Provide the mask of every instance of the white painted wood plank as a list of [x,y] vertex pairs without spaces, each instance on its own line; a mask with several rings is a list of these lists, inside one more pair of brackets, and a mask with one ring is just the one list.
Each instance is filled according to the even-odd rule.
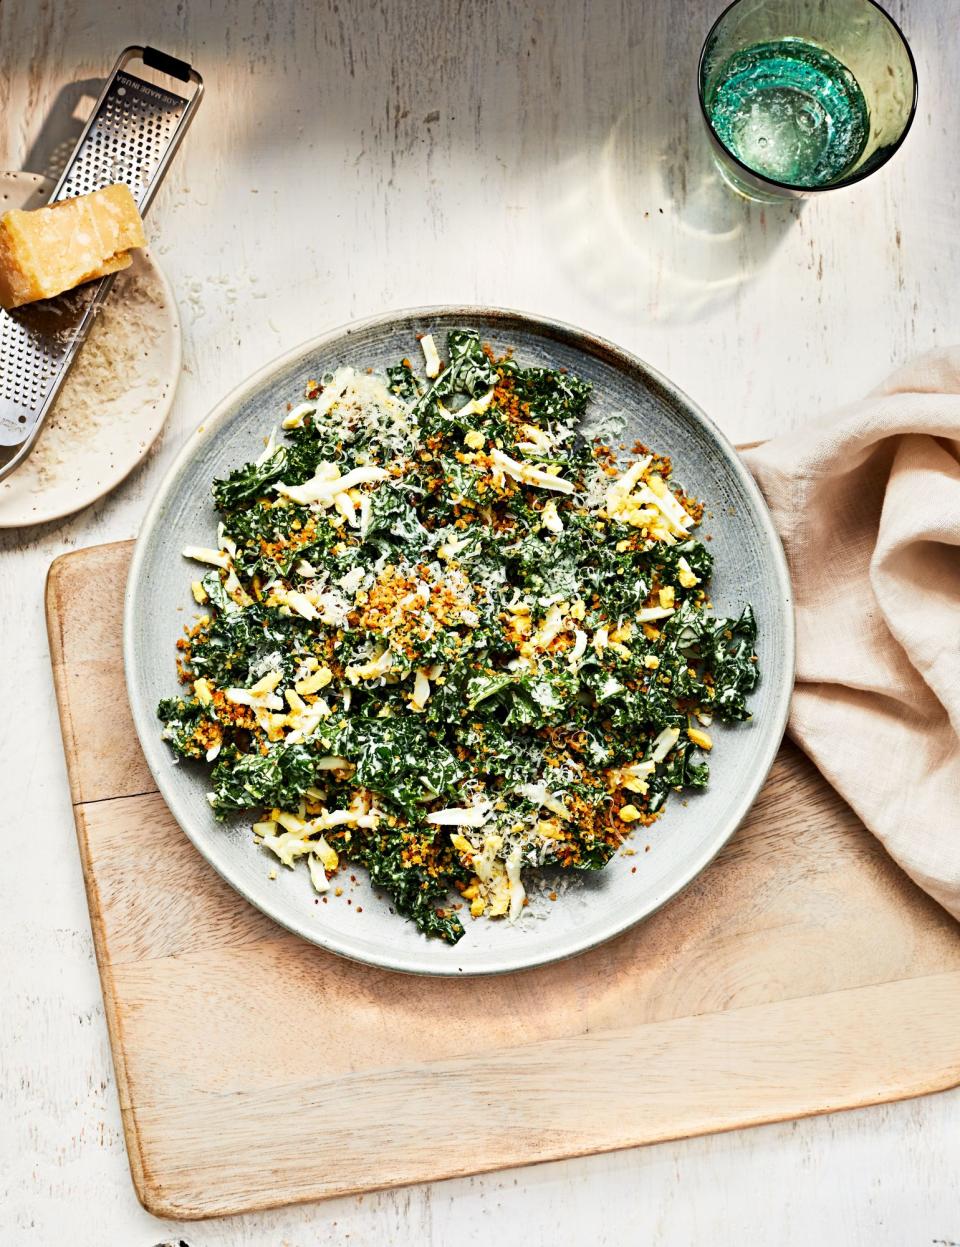
[[[49,146],[42,124],[65,84],[102,75],[122,44],[144,38],[199,64],[210,93],[149,222],[184,312],[186,373],[162,448],[114,496],[69,522],[4,538],[0,630],[5,642],[0,747],[9,849],[0,889],[7,997],[0,1015],[0,1237],[5,1243],[149,1244],[176,1233],[137,1207],[126,1169],[42,628],[42,580],[48,562],[62,550],[133,535],[147,500],[179,444],[224,390],[290,344],[351,317],[405,304],[485,299],[577,321],[634,349],[679,382],[736,440],[769,435],[859,395],[908,355],[956,335],[960,305],[960,183],[955,156],[960,120],[960,33],[954,5],[932,0],[895,2],[921,66],[921,109],[908,144],[888,168],[854,191],[831,193],[786,214],[743,207],[712,195],[696,120],[693,66],[700,40],[721,0],[476,0],[386,0],[193,0],[173,6],[139,0],[9,1],[0,8],[0,164],[40,168]],[[183,1229],[189,1243],[212,1247],[334,1244],[592,1244],[775,1241],[782,1247],[959,1242],[960,1092],[913,1103]]]

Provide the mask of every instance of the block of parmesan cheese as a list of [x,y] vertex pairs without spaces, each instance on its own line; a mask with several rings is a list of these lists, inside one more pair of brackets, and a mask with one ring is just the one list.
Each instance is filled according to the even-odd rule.
[[0,220],[0,306],[8,310],[36,300],[52,297],[83,283],[127,267],[131,263],[130,248],[143,247],[146,242],[141,217],[130,189],[125,184],[118,184],[31,211],[10,210]]

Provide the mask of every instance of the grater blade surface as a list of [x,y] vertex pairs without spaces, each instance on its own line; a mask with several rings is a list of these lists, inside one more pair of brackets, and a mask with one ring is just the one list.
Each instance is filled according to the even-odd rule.
[[[201,76],[187,64],[154,49],[130,46],[120,56],[49,202],[57,202],[119,182],[128,184],[144,216],[199,104],[203,89]],[[52,299],[29,304],[9,312],[0,309],[0,481],[26,458],[114,279],[111,274]],[[153,70],[193,86],[187,97],[129,72],[126,66],[137,59]]]

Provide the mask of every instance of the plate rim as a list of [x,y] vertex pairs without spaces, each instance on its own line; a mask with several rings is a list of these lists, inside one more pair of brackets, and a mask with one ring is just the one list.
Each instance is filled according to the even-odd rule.
[[[148,245],[141,250],[173,312],[172,336],[174,347],[168,394],[157,404],[160,415],[155,432],[144,445],[143,449],[123,472],[105,488],[98,487],[92,496],[66,501],[47,512],[24,519],[11,520],[0,515],[0,531],[15,531],[34,526],[54,523],[72,516],[111,494],[123,484],[137,468],[143,464],[164,432],[178,391],[183,369],[183,348],[182,319],[173,288],[152,247]],[[55,181],[45,175],[26,170],[0,170],[0,180],[7,178],[29,180],[38,188],[47,185],[52,191]],[[44,433],[41,428],[37,443]],[[29,462],[29,454],[23,464]]]
[[[687,394],[643,359],[608,339],[563,321],[520,310],[477,304],[440,304],[397,309],[344,323],[306,339],[262,365],[221,398],[188,436],[158,485],[142,521],[131,558],[124,593],[122,636],[124,677],[129,708],[145,760],[169,812],[203,859],[237,894],[283,928],[327,952],[380,969],[437,978],[482,977],[527,971],[585,953],[627,932],[682,892],[711,862],[739,829],[765,784],[785,734],[795,677],[795,619],[791,579],[783,546],[760,488],[726,435]],[[149,538],[157,526],[174,483],[202,445],[214,438],[243,400],[262,383],[306,355],[349,339],[353,334],[401,322],[442,318],[459,318],[468,326],[472,318],[511,324],[542,335],[556,337],[602,357],[619,369],[637,372],[668,395],[718,443],[745,493],[750,497],[775,566],[776,586],[784,606],[783,661],[769,678],[776,680],[772,729],[755,768],[721,834],[715,835],[682,876],[638,912],[572,948],[562,947],[514,964],[496,965],[496,955],[486,964],[465,968],[452,962],[449,968],[418,964],[414,955],[394,955],[387,946],[379,957],[362,955],[334,932],[318,932],[283,915],[281,907],[262,904],[214,861],[190,827],[190,818],[181,809],[174,785],[167,782],[163,760],[170,761],[156,728],[156,719],[133,696],[138,685],[135,656],[137,593]]]

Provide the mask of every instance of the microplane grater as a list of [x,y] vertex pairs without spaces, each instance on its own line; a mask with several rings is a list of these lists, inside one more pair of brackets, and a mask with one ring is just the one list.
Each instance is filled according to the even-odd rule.
[[[146,212],[196,111],[203,93],[202,77],[189,64],[150,47],[130,46],[121,53],[49,201],[54,203],[122,181],[130,187],[142,216]],[[7,312],[0,308],[0,481],[16,469],[26,458],[115,278],[112,274],[51,299],[41,301]],[[159,74],[194,86],[187,98],[128,72],[126,67],[135,60]]]

